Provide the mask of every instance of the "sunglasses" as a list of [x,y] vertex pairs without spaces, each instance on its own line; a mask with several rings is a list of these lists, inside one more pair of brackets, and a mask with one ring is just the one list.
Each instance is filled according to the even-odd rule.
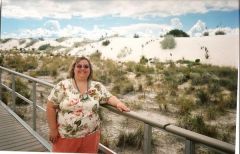
[[87,65],[87,64],[83,65],[80,64],[75,66],[79,69],[85,68],[86,69],[90,68],[89,67],[89,65]]

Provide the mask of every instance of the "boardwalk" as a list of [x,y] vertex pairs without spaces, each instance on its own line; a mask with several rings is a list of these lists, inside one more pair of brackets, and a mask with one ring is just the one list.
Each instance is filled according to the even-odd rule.
[[35,137],[13,116],[9,112],[4,105],[0,101],[0,151],[22,151],[41,152],[49,151],[46,147],[42,145],[40,141]]

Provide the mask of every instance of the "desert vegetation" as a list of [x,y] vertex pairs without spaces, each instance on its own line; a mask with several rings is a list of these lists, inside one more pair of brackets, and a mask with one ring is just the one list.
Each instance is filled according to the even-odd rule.
[[[103,59],[100,52],[98,51],[88,56],[93,64],[94,73],[93,74],[94,80],[104,83],[111,92],[116,95],[129,106],[131,110],[152,112],[156,114],[167,116],[175,121],[175,125],[224,141],[234,144],[235,140],[235,127],[237,88],[237,69],[229,67],[223,67],[201,64],[200,60],[190,61],[184,59],[174,62],[172,61],[162,62],[156,59],[155,61],[150,63],[150,60],[143,56],[139,62],[127,61],[129,62],[117,62],[110,59]],[[48,54],[42,55],[30,53],[11,52],[0,55],[0,65],[34,77],[39,78],[48,76],[51,77],[51,81],[54,85],[60,80],[66,78],[68,69],[74,57]],[[134,148],[138,150],[142,148],[142,126],[133,121],[129,122],[129,119],[121,118],[120,123],[125,121],[126,124],[121,124],[129,130],[128,133],[120,131],[109,138],[109,132],[105,130],[111,129],[114,122],[119,122],[118,116],[107,117],[103,116],[103,126],[102,143],[113,149],[117,149],[122,147],[126,147]],[[27,85],[30,84],[17,78],[16,83],[17,91],[29,99],[31,91]],[[44,98],[46,99],[48,93],[44,93],[45,89],[38,94],[42,101],[42,106],[44,106]],[[3,91],[3,99],[8,102],[11,98],[11,95]],[[153,138],[152,144],[155,148],[159,139]],[[27,105],[21,101],[17,101],[17,105],[26,107]],[[17,112],[22,117],[26,117],[24,112]],[[178,140],[173,140],[174,144]],[[230,116],[231,120],[227,120]]]

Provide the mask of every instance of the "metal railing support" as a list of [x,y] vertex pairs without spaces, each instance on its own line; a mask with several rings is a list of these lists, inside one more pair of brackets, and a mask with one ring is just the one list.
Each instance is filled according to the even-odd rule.
[[12,78],[11,77],[12,81],[11,79],[12,87],[12,95],[13,107],[13,111],[16,111],[16,96],[15,91],[16,93],[16,88],[15,75],[13,74],[11,74]]
[[2,94],[3,96],[2,89],[2,69],[0,69],[0,100],[2,100]]
[[32,120],[33,130],[37,131],[36,130],[36,82],[32,82],[32,88],[33,88],[32,93],[32,97],[33,107],[32,118],[33,122]]
[[148,124],[145,123],[144,126],[144,154],[151,154],[151,148],[152,150],[151,146],[152,132],[152,127]]
[[185,144],[185,154],[195,154],[195,145],[194,141],[192,141],[188,139],[186,139]]

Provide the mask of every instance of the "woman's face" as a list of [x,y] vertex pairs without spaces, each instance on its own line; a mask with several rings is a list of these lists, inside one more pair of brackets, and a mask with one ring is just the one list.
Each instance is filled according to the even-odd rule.
[[75,64],[74,72],[75,76],[75,78],[80,79],[82,79],[87,80],[90,74],[90,66],[87,60],[83,60],[79,61],[79,62]]

